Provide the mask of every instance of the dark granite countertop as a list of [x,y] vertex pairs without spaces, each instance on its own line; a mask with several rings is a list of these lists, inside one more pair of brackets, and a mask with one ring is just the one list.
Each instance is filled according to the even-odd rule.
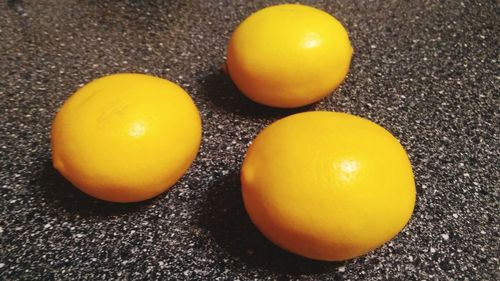
[[[314,105],[296,110],[276,110],[254,104],[241,96],[230,81],[218,70],[224,59],[226,42],[237,24],[253,11],[278,1],[214,1],[36,0],[0,1],[0,280],[137,280],[141,279],[188,280],[500,280],[499,197],[499,104],[499,60],[500,8],[495,1],[301,1],[330,12],[348,28],[355,53],[348,79],[333,95]],[[368,118],[386,127],[399,138],[409,153],[415,172],[418,196],[415,212],[408,226],[394,240],[368,255],[347,262],[330,263],[307,260],[284,252],[263,238],[250,222],[242,206],[238,174],[246,147],[261,129],[278,118],[303,110],[325,110],[349,112]],[[201,150],[191,169],[171,190],[148,202],[124,205],[96,201],[80,193],[52,169],[50,159],[50,126],[57,110],[64,100],[81,85],[97,77],[118,72],[148,73],[176,81],[190,93],[201,111],[204,132]]]

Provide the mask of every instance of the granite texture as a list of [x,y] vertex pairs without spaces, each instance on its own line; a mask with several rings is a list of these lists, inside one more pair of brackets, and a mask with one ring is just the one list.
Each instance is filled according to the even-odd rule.
[[[496,1],[301,1],[327,11],[337,17],[348,28],[355,53],[348,79],[333,95],[311,106],[294,110],[276,110],[257,105],[244,98],[219,68],[224,61],[226,42],[236,25],[253,11],[279,1],[210,1],[38,0],[0,1],[0,280],[405,280],[500,280],[499,197],[499,79],[499,61],[500,7]],[[408,226],[392,241],[368,255],[347,262],[330,263],[307,260],[287,253],[272,245],[253,227],[242,207],[238,171],[248,144],[262,128],[280,117],[306,110],[326,110],[348,112],[368,118],[384,126],[396,135],[408,151],[414,168],[418,195],[415,212]],[[190,171],[169,191],[148,202],[123,205],[96,201],[79,192],[52,169],[50,159],[50,126],[59,106],[80,86],[96,77],[117,72],[149,73],[177,82],[189,92],[202,113],[204,134],[201,150]]]

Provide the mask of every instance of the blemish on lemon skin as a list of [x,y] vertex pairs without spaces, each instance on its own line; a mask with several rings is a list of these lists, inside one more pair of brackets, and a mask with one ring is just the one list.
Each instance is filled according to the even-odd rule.
[[54,155],[53,164],[54,168],[56,168],[56,170],[60,171],[64,170],[64,164],[59,157],[55,156]]
[[107,123],[112,122],[113,118],[114,120],[118,120],[120,119],[128,113],[127,109],[130,108],[131,104],[133,104],[133,101],[127,100],[122,100],[124,101],[115,102],[110,106],[104,110],[103,109],[102,113],[98,116],[97,123],[102,125],[103,126]]
[[253,169],[249,167],[245,167],[241,169],[243,170],[242,171],[241,176],[243,181],[248,183],[251,184],[253,182],[254,178],[254,169]]

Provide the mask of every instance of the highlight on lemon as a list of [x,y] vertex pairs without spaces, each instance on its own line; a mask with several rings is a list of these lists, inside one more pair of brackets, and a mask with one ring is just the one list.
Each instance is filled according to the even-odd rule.
[[231,78],[242,93],[255,102],[274,107],[287,108],[299,107],[316,102],[328,95],[338,87],[347,75],[353,51],[348,37],[348,33],[340,22],[328,13],[312,7],[298,4],[283,4],[265,8],[256,12],[248,17],[236,28],[229,41],[227,49],[227,70]]
[[252,221],[265,236],[277,245],[293,253],[317,260],[336,261],[350,259],[367,253],[379,247],[399,233],[410,219],[414,208],[416,193],[411,163],[404,149],[396,138],[384,128],[366,119],[345,113],[323,112],[306,112],[289,116],[275,122],[260,132],[248,149],[241,170],[242,193],[245,207]]
[[97,79],[84,86],[65,101],[53,121],[51,140],[53,165],[62,175],[83,192],[99,199],[116,202],[134,202],[149,199],[169,189],[187,170],[197,154],[201,140],[201,122],[199,113],[192,99],[181,87],[167,80],[143,74],[116,74]]

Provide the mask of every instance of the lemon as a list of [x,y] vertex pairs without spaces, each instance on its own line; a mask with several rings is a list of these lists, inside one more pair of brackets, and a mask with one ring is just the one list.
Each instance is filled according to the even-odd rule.
[[201,123],[198,111],[190,96],[182,89],[172,82],[152,76],[137,74],[116,74],[94,80],[80,89],[65,102],[56,116],[52,128],[52,151],[53,165],[61,174],[82,191],[99,199],[116,202],[133,202],[149,199],[168,189],[187,171],[198,151],[201,139]]
[[236,28],[229,41],[227,51],[227,69],[230,76],[241,92],[254,101],[266,105],[275,107],[288,108],[303,106],[317,101],[330,94],[344,79],[348,71],[353,51],[346,31],[340,22],[326,12],[312,7],[296,4],[285,4],[268,7],[254,13],[247,18]]
[[350,259],[364,254],[380,246],[395,236],[407,223],[413,211],[416,194],[411,164],[405,151],[396,138],[380,126],[368,120],[350,114],[327,112],[308,112],[293,115],[280,120],[265,128],[255,139],[249,148],[242,166],[241,177],[244,204],[252,221],[265,236],[279,246],[291,252],[313,259],[333,261]]

